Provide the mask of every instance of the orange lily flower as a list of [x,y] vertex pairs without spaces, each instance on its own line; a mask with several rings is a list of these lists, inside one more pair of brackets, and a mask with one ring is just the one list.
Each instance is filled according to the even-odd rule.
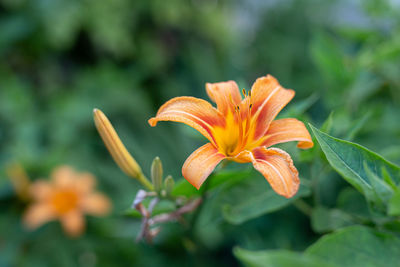
[[206,91],[209,96],[216,104],[218,108],[214,108],[208,101],[192,97],[177,97],[170,100],[160,107],[156,116],[149,120],[150,126],[155,126],[158,121],[173,121],[185,123],[198,131],[210,141],[192,153],[185,162],[182,169],[183,176],[198,190],[220,161],[226,159],[242,163],[251,162],[255,168],[266,178],[275,192],[287,198],[293,197],[298,190],[300,182],[298,177],[298,173],[289,154],[278,148],[268,148],[273,145],[291,141],[298,141],[298,147],[304,149],[313,147],[313,143],[310,134],[302,122],[293,118],[274,120],[283,107],[296,95],[293,90],[283,88],[273,76],[267,75],[256,80],[251,89],[247,94],[243,88],[243,100],[236,82],[232,81],[206,84]]
[[84,214],[90,214],[98,216],[105,215],[109,212],[111,206],[108,198],[102,194],[93,191],[96,181],[93,175],[89,173],[78,173],[68,166],[61,166],[54,170],[51,176],[52,180],[49,182],[42,180],[35,181],[30,187],[30,192],[33,199],[34,203],[29,206],[24,216],[24,222],[28,229],[32,230],[51,220],[59,219],[66,233],[73,237],[81,235],[85,228]]

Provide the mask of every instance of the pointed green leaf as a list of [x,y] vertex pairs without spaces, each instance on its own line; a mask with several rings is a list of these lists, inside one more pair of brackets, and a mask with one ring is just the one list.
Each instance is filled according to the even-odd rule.
[[354,217],[361,219],[366,220],[370,219],[371,214],[365,197],[358,191],[353,187],[346,187],[342,189],[337,198],[337,202],[336,207],[346,213],[350,214]]
[[355,223],[350,215],[341,210],[337,209],[328,209],[320,206],[313,209],[311,217],[311,224],[314,231],[321,233],[330,231],[345,227],[351,225]]
[[400,191],[396,191],[393,195],[389,203],[388,212],[389,215],[394,216],[399,216],[400,214]]
[[333,118],[334,112],[332,111],[329,115],[328,117],[322,125],[321,130],[325,132],[330,133],[332,131],[333,123]]
[[394,182],[391,178],[388,172],[384,167],[382,170],[383,181],[384,180],[395,192],[398,188]]
[[[385,169],[393,181],[393,183],[399,185],[400,183],[400,167],[386,160],[379,155],[355,143],[350,142],[338,139],[320,131],[311,125],[310,126],[315,136],[330,164],[341,176],[363,194],[370,202],[378,203],[382,201],[376,196],[376,190],[381,190],[379,184],[385,183],[382,177],[384,177],[383,170]],[[376,179],[371,178],[372,173],[381,183],[377,183]],[[366,166],[371,172],[368,176]]]
[[[385,182],[384,178],[379,178],[375,173],[371,171],[366,162],[364,162],[364,168],[366,172],[366,174],[372,186],[372,191],[374,195],[370,197],[373,198],[377,200],[376,204],[380,206],[383,211],[386,211],[386,207],[388,202],[391,198],[393,194],[394,190]],[[384,176],[383,173],[382,176]]]
[[350,127],[346,136],[346,139],[351,140],[353,140],[355,136],[357,136],[358,133],[365,125],[370,119],[372,115],[372,111],[368,111],[360,118],[355,121],[351,127]]
[[255,177],[251,177],[231,186],[226,186],[220,194],[223,217],[229,222],[233,224],[240,224],[246,221],[280,209],[288,205],[300,197],[302,197],[310,194],[310,188],[302,184],[299,190],[295,196],[289,199],[288,199],[277,194],[268,184],[262,176],[257,174]]

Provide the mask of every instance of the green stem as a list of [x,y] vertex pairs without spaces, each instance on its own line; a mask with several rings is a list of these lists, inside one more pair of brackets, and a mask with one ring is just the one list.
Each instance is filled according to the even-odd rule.
[[299,210],[303,213],[308,216],[311,216],[312,212],[312,207],[304,201],[301,199],[297,199],[297,200],[293,202],[293,205]]
[[137,177],[138,181],[146,188],[150,191],[154,191],[154,187],[152,183],[151,183],[143,173],[139,173]]

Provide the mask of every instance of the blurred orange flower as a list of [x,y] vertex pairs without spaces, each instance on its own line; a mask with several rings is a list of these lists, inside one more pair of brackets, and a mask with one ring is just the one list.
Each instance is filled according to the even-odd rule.
[[79,173],[70,167],[66,166],[62,166],[55,169],[51,175],[51,181],[39,180],[35,181],[30,187],[30,193],[33,199],[33,203],[28,208],[24,216],[24,222],[28,229],[34,229],[49,221],[59,219],[66,233],[73,237],[81,235],[85,228],[84,214],[89,214],[97,216],[106,215],[110,210],[111,205],[109,199],[102,194],[93,191],[96,181],[95,177],[89,173]]
[[294,97],[295,91],[283,88],[273,76],[267,75],[256,80],[251,89],[247,94],[243,88],[244,100],[241,95],[237,84],[233,81],[206,84],[206,90],[210,98],[218,105],[216,109],[207,101],[192,97],[177,97],[170,100],[160,107],[156,116],[149,120],[150,126],[155,126],[158,121],[173,121],[185,123],[197,130],[207,138],[210,142],[193,152],[185,162],[182,169],[183,176],[195,187],[199,188],[221,160],[226,159],[242,163],[249,162],[266,178],[275,192],[287,198],[292,197],[298,190],[300,182],[298,177],[298,173],[289,154],[279,148],[267,148],[276,144],[291,141],[299,141],[298,147],[304,149],[313,147],[313,143],[310,134],[302,122],[293,118],[274,120],[280,110]]

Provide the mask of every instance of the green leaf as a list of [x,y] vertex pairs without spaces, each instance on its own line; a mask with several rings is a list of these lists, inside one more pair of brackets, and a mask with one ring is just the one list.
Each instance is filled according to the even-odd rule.
[[358,267],[375,267],[398,266],[400,259],[400,239],[390,234],[381,232],[362,226],[351,226],[331,234],[325,235],[314,244],[306,250],[305,255],[314,256],[333,264],[344,267]]
[[321,129],[322,131],[330,133],[332,131],[333,123],[333,118],[334,112],[332,111],[329,115],[328,117],[322,125]]
[[386,169],[384,169],[386,168],[382,169],[382,173],[383,179],[387,184],[388,185],[395,191],[399,189],[398,188],[390,176],[390,175]]
[[314,104],[319,100],[320,97],[316,92],[305,99],[297,102],[288,109],[287,110],[283,110],[279,116],[282,117],[298,117],[304,113]]
[[383,82],[381,78],[368,71],[361,71],[356,78],[353,84],[350,89],[349,95],[347,99],[347,104],[352,106],[354,108],[358,107],[360,103],[361,103],[367,98],[376,92],[381,87]]
[[358,132],[365,126],[370,119],[372,115],[372,113],[370,109],[368,112],[367,112],[360,118],[355,121],[348,131],[348,134],[346,135],[346,139],[351,140],[353,140],[356,135],[357,137]]
[[[233,176],[218,187],[212,190],[208,190],[205,196],[202,208],[198,218],[196,220],[196,235],[207,247],[216,248],[224,239],[224,230],[226,226],[225,220],[234,224],[238,224],[263,215],[288,205],[297,198],[304,194],[308,194],[310,190],[306,187],[301,186],[300,190],[294,198],[287,199],[276,194],[270,187],[268,183],[263,176],[253,169],[241,173],[238,171],[237,177]],[[220,175],[218,173],[215,177],[211,177],[210,183]],[[224,179],[229,177],[220,177],[214,180],[216,182],[220,179]]]
[[393,195],[389,203],[388,212],[389,215],[394,216],[399,216],[400,214],[400,191],[396,191]]
[[247,170],[226,170],[214,173],[207,179],[204,185],[198,190],[188,182],[184,179],[180,180],[175,186],[172,192],[172,196],[184,196],[188,197],[201,195],[202,192],[212,190],[226,183],[233,184],[239,182],[244,179],[250,176],[251,172],[251,168]]
[[254,175],[257,177],[251,177],[233,185],[228,186],[220,193],[221,195],[222,210],[223,216],[227,221],[233,224],[240,224],[246,221],[277,210],[289,204],[300,197],[308,195],[310,193],[310,189],[306,185],[301,185],[297,194],[293,198],[288,199],[279,195],[270,187],[265,179],[260,175]]
[[348,214],[338,209],[328,209],[320,206],[313,209],[311,217],[311,224],[314,231],[321,233],[330,231],[354,224],[355,224],[351,216]]
[[199,191],[192,185],[187,181],[185,179],[181,179],[176,183],[172,192],[172,196],[183,196],[187,197],[196,196],[200,195],[200,191]]
[[346,65],[344,61],[345,58],[340,46],[333,36],[327,34],[322,32],[318,32],[320,33],[315,34],[311,44],[311,53],[313,61],[314,61],[319,69],[328,81],[336,81],[340,82],[348,79],[349,74],[346,70]]
[[[363,162],[367,177],[368,177],[374,189],[373,191],[374,193],[374,198],[380,202],[376,203],[382,206],[386,206],[385,204],[391,199],[394,190],[386,183],[385,178],[380,179],[375,173],[371,171],[366,162]],[[384,173],[382,173],[382,176],[384,177]]]
[[341,210],[348,214],[351,214],[357,218],[362,219],[369,219],[371,215],[368,205],[365,198],[359,191],[352,187],[346,187],[340,192],[337,198],[337,203],[336,207]]
[[231,170],[221,171],[216,173],[207,180],[205,186],[200,190],[211,190],[222,185],[226,183],[228,183],[231,185],[238,183],[244,180],[250,176],[252,175],[253,171],[252,169],[247,169],[243,170]]
[[299,267],[332,267],[336,265],[329,264],[320,259],[310,255],[304,255],[300,253],[290,251],[282,250],[251,251],[236,247],[233,251],[234,255],[246,266],[253,267],[290,267],[294,266]]
[[[368,201],[380,204],[383,200],[379,198],[382,189],[381,185],[386,183],[382,177],[385,169],[395,184],[399,185],[400,181],[400,168],[377,154],[357,144],[335,138],[327,134],[320,131],[311,125],[310,126],[316,138],[327,158],[331,166],[347,181],[351,184],[365,196]],[[367,169],[371,170],[369,173]]]

